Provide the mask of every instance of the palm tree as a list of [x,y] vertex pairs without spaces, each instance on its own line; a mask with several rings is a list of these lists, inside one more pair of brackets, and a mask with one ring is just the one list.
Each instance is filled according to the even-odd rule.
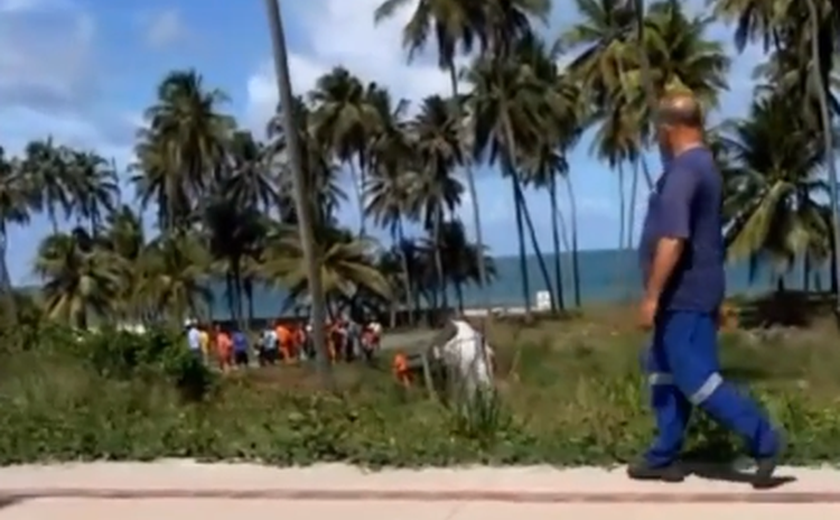
[[413,145],[404,116],[408,106],[404,99],[395,103],[387,90],[378,87],[368,90],[368,99],[379,115],[380,125],[379,132],[373,136],[369,146],[370,175],[365,186],[367,204],[365,214],[373,217],[375,225],[388,229],[392,244],[390,252],[395,254],[401,266],[401,284],[409,310],[409,320],[413,324],[414,310],[413,306],[414,298],[410,276],[408,258],[399,254],[402,250],[397,246],[406,240],[404,225],[406,219],[417,219],[417,215],[409,214],[412,210],[412,197],[417,186],[418,176],[414,170],[417,164],[416,151]]
[[68,169],[58,147],[53,142],[51,137],[43,141],[34,141],[29,143],[26,148],[21,166],[25,175],[33,180],[34,185],[41,188],[41,206],[46,212],[52,227],[53,233],[58,233],[58,218],[59,210],[65,219],[71,215],[70,179]]
[[754,101],[748,119],[732,121],[723,127],[722,143],[733,167],[727,169],[726,190],[724,210],[728,220],[726,238],[728,255],[731,261],[748,260],[752,277],[762,260],[769,262],[778,276],[791,268],[795,257],[805,257],[811,260],[823,260],[827,258],[831,247],[828,239],[830,224],[817,200],[827,192],[826,183],[818,178],[818,173],[827,158],[819,144],[818,131],[797,115],[792,100],[774,96]]
[[[321,275],[323,280],[323,296],[329,304],[328,309],[334,310],[349,305],[363,291],[369,292],[387,301],[392,297],[392,288],[383,274],[377,269],[373,245],[368,239],[355,237],[344,230],[332,228],[323,228],[318,230],[317,237],[319,248],[324,252],[320,266]],[[274,239],[269,241],[266,261],[263,266],[263,276],[271,282],[288,288],[289,293],[287,305],[291,306],[294,302],[314,296],[303,268],[301,244],[299,234],[289,229],[281,229]]]
[[[474,118],[475,148],[476,157],[486,156],[492,165],[500,157],[503,173],[511,182],[519,241],[520,272],[523,282],[522,289],[526,311],[530,313],[530,286],[524,233],[527,227],[548,290],[552,286],[547,268],[542,257],[526,205],[518,165],[533,151],[519,145],[539,143],[544,137],[543,131],[547,126],[544,118],[553,111],[547,85],[536,76],[528,65],[519,60],[479,58],[469,71],[468,78],[473,87],[468,102]],[[552,310],[556,310],[556,301],[551,293]],[[523,41],[522,45],[530,48],[533,44]]]
[[194,233],[173,231],[157,238],[145,248],[139,262],[139,278],[137,292],[137,297],[141,307],[148,310],[149,314],[156,319],[164,319],[173,323],[180,323],[187,318],[206,317],[209,307],[212,303],[212,293],[206,284],[210,261],[208,253]]
[[[318,141],[313,133],[312,110],[299,98],[294,98],[292,111],[297,131],[297,140],[301,147],[301,155],[303,170],[306,174],[304,180],[306,193],[313,207],[316,226],[332,224],[338,207],[348,197],[339,184],[338,174],[339,166],[327,144]],[[274,117],[268,123],[267,134],[271,141],[266,150],[267,160],[270,168],[276,170],[278,188],[278,206],[281,223],[299,224],[295,207],[293,177],[289,162],[288,145],[281,117]]]
[[[482,22],[484,17],[478,6],[481,4],[468,0],[423,0],[417,2],[412,17],[403,29],[403,47],[407,49],[409,61],[426,46],[432,33],[435,35],[439,67],[449,72],[453,106],[456,120],[464,121],[464,115],[461,109],[456,58],[459,48],[463,54],[470,54],[476,39],[487,39],[479,34],[486,30]],[[467,153],[463,164],[470,199],[473,218],[473,228],[479,250],[483,250],[480,210],[474,175],[470,158]],[[386,0],[375,11],[374,17],[377,22],[392,17],[398,10],[414,4],[408,0]],[[486,268],[483,258],[479,258],[480,280],[486,280]],[[463,142],[466,136],[460,136]]]
[[581,18],[561,35],[556,45],[557,50],[577,52],[567,68],[581,82],[589,95],[593,104],[602,110],[611,104],[618,87],[623,84],[627,57],[633,44],[634,16],[626,0],[575,0],[576,9]]
[[142,307],[138,305],[136,298],[140,277],[137,269],[139,265],[145,249],[145,237],[141,218],[130,206],[122,205],[115,211],[108,215],[106,231],[103,238],[104,246],[126,262],[129,267],[124,274],[119,303],[123,317],[140,319],[144,318]]
[[149,126],[140,131],[136,154],[139,160],[134,169],[140,171],[135,177],[143,206],[153,201],[158,204],[161,230],[187,226],[195,202],[223,169],[227,150],[226,144],[234,125],[231,117],[217,112],[219,105],[228,99],[220,90],[206,90],[201,76],[194,71],[175,71],[167,75],[158,87],[156,104],[146,110],[145,117]]
[[225,179],[227,186],[226,198],[234,200],[242,207],[258,209],[268,213],[279,206],[280,201],[275,179],[271,173],[265,147],[255,140],[251,132],[247,131],[235,131],[229,144],[229,157],[231,172]]
[[106,249],[99,247],[95,239],[82,228],[78,227],[69,234],[61,233],[47,237],[40,245],[35,262],[35,271],[44,281],[43,291],[47,316],[83,329],[88,327],[91,319],[108,320],[114,310],[118,307],[127,266],[119,256]]
[[[246,265],[249,258],[256,260],[259,255],[259,244],[266,231],[262,216],[254,206],[243,205],[237,198],[231,197],[236,181],[235,176],[218,186],[209,196],[202,215],[203,226],[209,237],[209,252],[212,257],[220,261],[226,283],[228,299],[232,318],[238,322],[241,328],[245,328],[243,308],[246,272]],[[248,285],[253,284],[250,279]]]
[[[799,82],[802,87],[798,97],[803,101],[800,109],[810,113],[811,99],[817,100],[819,126],[822,130],[823,148],[827,163],[834,244],[840,243],[840,218],[838,206],[838,180],[836,168],[830,107],[831,103],[831,78],[840,32],[840,10],[830,0],[806,0],[806,10],[799,10],[800,4],[783,0],[770,0],[763,2],[752,0],[716,0],[715,11],[726,19],[736,21],[735,42],[741,51],[747,42],[758,39],[764,43],[765,51],[774,46],[777,52],[786,50],[799,58],[793,61],[799,65],[807,61],[808,79]],[[834,279],[840,278],[840,255],[835,255]],[[840,289],[837,293],[837,307],[840,312]],[[810,59],[801,60],[808,54]]]
[[296,211],[299,221],[299,231],[302,261],[306,267],[307,281],[311,294],[311,318],[315,325],[313,329],[313,344],[319,355],[319,367],[325,388],[334,388],[324,328],[320,325],[325,324],[326,312],[320,269],[320,255],[316,248],[312,218],[312,205],[308,203],[302,156],[303,151],[295,125],[294,102],[289,75],[289,70],[280,7],[277,0],[266,0],[267,14],[270,28],[278,88],[280,107],[287,107],[282,111],[284,131],[291,168]]
[[29,220],[29,209],[33,200],[33,195],[29,181],[23,174],[20,165],[6,159],[4,149],[0,146],[0,303],[3,307],[3,316],[13,324],[16,316],[15,305],[10,277],[6,260],[6,254],[8,246],[8,227],[12,224],[26,224]]
[[[337,67],[317,80],[315,90],[309,94],[314,107],[313,120],[313,128],[315,139],[328,145],[341,161],[349,167],[360,213],[360,236],[365,234],[364,189],[367,162],[368,142],[380,130],[379,113],[371,103],[362,82],[343,67]],[[357,164],[362,177],[357,174]]]
[[[446,213],[453,213],[460,200],[463,188],[459,181],[452,176],[454,169],[464,161],[463,150],[460,139],[460,122],[457,118],[452,103],[439,96],[430,96],[422,101],[419,114],[409,123],[409,132],[413,141],[417,156],[416,170],[409,214],[421,215],[424,227],[434,238],[437,242]],[[445,273],[441,255],[437,251],[434,256],[436,277],[436,288],[440,293],[440,302],[445,310],[448,306]]]
[[82,220],[87,221],[91,235],[97,235],[100,230],[105,216],[114,211],[119,198],[119,191],[117,173],[109,162],[97,154],[90,152],[83,152],[62,147],[61,152],[68,177],[68,187],[71,213],[75,214],[78,226]]
[[[480,286],[492,280],[480,280],[477,265],[480,254],[476,246],[468,241],[462,223],[457,220],[451,220],[443,223],[438,243],[433,242],[428,238],[424,247],[431,250],[439,249],[441,251],[447,279],[453,286],[458,303],[459,311],[464,312],[464,297],[463,290],[465,286],[474,283]],[[489,268],[488,272],[492,278],[496,274],[495,266],[491,257],[486,257],[486,261]]]

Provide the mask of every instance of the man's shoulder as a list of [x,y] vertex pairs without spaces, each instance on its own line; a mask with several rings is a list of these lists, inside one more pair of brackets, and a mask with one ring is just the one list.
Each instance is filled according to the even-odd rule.
[[671,162],[671,168],[675,171],[680,171],[686,173],[717,173],[717,168],[713,153],[706,146],[701,146],[686,151],[674,158]]

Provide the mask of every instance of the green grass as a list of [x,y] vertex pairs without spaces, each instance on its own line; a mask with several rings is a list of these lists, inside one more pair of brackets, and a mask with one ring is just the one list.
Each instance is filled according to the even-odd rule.
[[[36,331],[22,344],[19,336],[4,338],[7,349],[0,370],[0,463],[84,459],[149,459],[165,457],[253,460],[282,465],[341,460],[373,466],[414,466],[465,463],[513,464],[542,463],[562,465],[618,463],[641,453],[653,432],[639,367],[639,354],[646,337],[632,327],[632,321],[594,315],[561,321],[543,321],[529,327],[512,321],[487,323],[487,334],[498,355],[499,393],[466,408],[445,406],[428,398],[422,385],[406,390],[391,380],[389,359],[382,359],[382,367],[335,365],[338,394],[320,393],[313,366],[283,366],[220,377],[199,367],[164,335],[142,340],[112,333],[77,344],[68,343],[61,331]],[[790,437],[790,460],[800,463],[837,462],[840,415],[836,400],[840,393],[840,352],[833,331],[813,328],[759,341],[750,332],[724,334],[721,349],[726,375],[746,385],[764,402],[772,416],[784,425]],[[697,457],[722,459],[738,452],[736,442],[698,414],[689,447]]]

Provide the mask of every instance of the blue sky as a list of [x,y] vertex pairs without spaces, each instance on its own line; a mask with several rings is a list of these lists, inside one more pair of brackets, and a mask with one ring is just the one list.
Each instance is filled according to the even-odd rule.
[[[195,67],[204,77],[206,85],[224,90],[232,99],[224,109],[261,135],[276,98],[263,0],[0,0],[0,142],[11,155],[19,152],[28,141],[52,135],[56,141],[95,150],[123,165],[131,161],[134,134],[142,123],[142,111],[154,100],[156,85],[169,70]],[[431,52],[407,66],[400,44],[400,27],[406,16],[374,28],[371,12],[381,0],[281,0],[291,54],[290,62],[296,93],[310,88],[317,77],[339,63],[365,79],[387,85],[395,94],[414,101],[432,93],[447,93],[447,77],[434,67]],[[581,244],[583,248],[611,248],[618,240],[618,191],[615,173],[589,156],[589,142],[585,139],[569,157],[578,201]],[[515,252],[516,238],[510,190],[494,170],[480,170],[478,188],[485,240],[496,255]],[[44,218],[36,217],[28,227],[10,231],[8,255],[13,281],[32,281],[30,263],[39,241],[50,229]],[[733,63],[729,92],[723,98],[720,113],[729,116],[742,114],[751,96],[750,72],[762,53],[751,47]],[[545,237],[544,248],[549,249],[550,214],[546,195],[529,194],[531,211],[540,235]],[[572,12],[556,8],[545,34],[552,38],[575,20]],[[719,25],[709,33],[726,44],[733,54],[730,29]],[[359,211],[349,204],[342,211],[344,221],[356,227]],[[643,209],[644,189],[640,185],[638,208]],[[471,229],[470,212],[465,208],[461,213]],[[650,164],[656,169],[659,160],[651,158]],[[703,0],[690,0],[699,7]]]

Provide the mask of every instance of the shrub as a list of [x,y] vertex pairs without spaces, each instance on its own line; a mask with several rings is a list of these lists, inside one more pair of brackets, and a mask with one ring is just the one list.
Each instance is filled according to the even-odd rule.
[[[529,336],[517,345],[496,345],[497,354],[506,365],[498,390],[464,407],[448,406],[429,399],[423,387],[404,389],[391,380],[387,370],[363,365],[335,365],[340,392],[328,395],[314,389],[311,365],[271,367],[218,379],[187,351],[177,338],[161,330],[142,337],[108,330],[75,338],[65,330],[46,328],[28,334],[39,342],[24,346],[16,335],[7,335],[3,348],[7,356],[0,368],[0,463],[103,458],[144,460],[163,457],[252,460],[284,465],[338,460],[373,466],[414,466],[476,463],[499,464],[543,463],[560,465],[611,464],[632,459],[644,450],[652,434],[652,421],[646,406],[647,395],[638,371],[638,349],[630,346],[641,338],[612,336],[607,346],[581,337],[562,345]],[[771,415],[788,430],[791,462],[808,463],[837,460],[835,439],[840,435],[840,414],[835,406],[838,385],[823,371],[806,369],[816,355],[801,352],[822,346],[798,344],[796,356],[783,357],[787,345],[774,345],[769,353],[734,335],[726,339],[724,360],[752,378],[751,387]],[[740,451],[737,440],[697,414],[688,447],[691,457],[730,458]],[[804,365],[803,370],[789,366],[791,360]]]

